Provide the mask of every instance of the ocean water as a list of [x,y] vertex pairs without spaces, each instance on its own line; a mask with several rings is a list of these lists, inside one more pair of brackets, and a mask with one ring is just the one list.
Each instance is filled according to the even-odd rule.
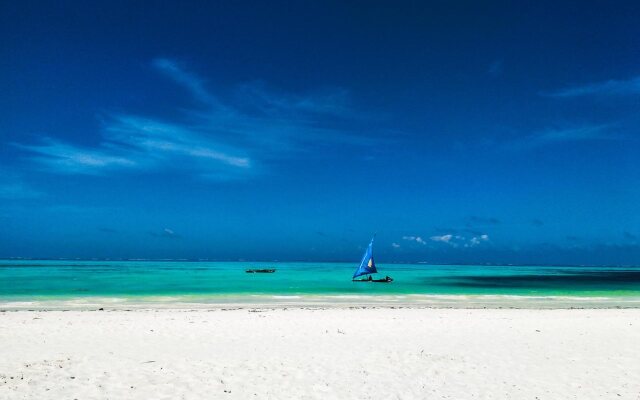
[[[266,263],[244,262],[140,261],[70,261],[0,260],[0,302],[101,297],[125,298],[182,297],[196,299],[216,299],[264,296],[275,298],[289,298],[311,296],[333,296],[344,298],[367,296],[399,296],[416,295],[439,296],[475,295],[544,296],[640,298],[640,267],[528,266],[437,265],[419,264],[378,264],[379,276],[389,275],[395,279],[391,284],[351,282],[351,276],[357,263],[332,263],[282,262]],[[278,272],[271,274],[246,274],[245,268],[276,268]]]

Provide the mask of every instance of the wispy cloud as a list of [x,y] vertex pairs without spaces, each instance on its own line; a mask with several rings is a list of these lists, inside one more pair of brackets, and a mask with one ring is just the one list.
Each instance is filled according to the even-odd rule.
[[209,93],[205,87],[205,81],[197,75],[190,72],[181,66],[176,61],[164,58],[157,58],[152,61],[152,66],[169,77],[179,84],[186,88],[197,100],[210,105],[218,103],[216,99]]
[[316,114],[343,115],[350,115],[353,111],[350,104],[350,96],[347,90],[340,88],[336,88],[317,92],[312,96],[303,96],[279,92],[268,89],[267,85],[262,82],[254,82],[250,84],[241,85],[236,92],[238,100],[246,106],[255,108],[265,114],[274,115],[289,115],[301,112]]
[[400,244],[393,242],[391,245],[392,247],[396,249],[401,247]]
[[[186,69],[177,62],[169,59],[157,59],[152,62],[154,68],[186,89],[203,107],[184,111],[184,120],[170,121],[124,113],[104,117],[100,143],[92,147],[81,146],[44,136],[40,143],[14,144],[27,153],[30,160],[56,172],[76,174],[102,174],[116,170],[141,170],[176,169],[187,170],[198,176],[215,179],[241,178],[256,174],[260,166],[277,158],[290,157],[292,153],[315,149],[322,145],[340,143],[346,146],[367,146],[377,142],[369,137],[345,129],[342,123],[350,114],[348,91],[337,89],[321,92],[311,96],[288,94],[268,90],[264,84],[242,85],[236,92],[233,103],[221,100],[207,89],[205,80]],[[323,153],[315,150],[316,157]]]
[[60,142],[50,138],[43,138],[42,143],[29,145],[14,144],[19,148],[31,154],[30,159],[51,171],[74,174],[101,174],[115,170],[148,170],[165,168],[174,170],[188,169],[204,173],[210,173],[238,169],[245,170],[251,168],[251,159],[242,155],[240,150],[218,144],[201,135],[193,133],[183,127],[170,125],[159,121],[149,120],[128,116],[111,118],[103,131],[103,139],[97,148],[88,148]]
[[167,228],[165,228],[159,232],[150,232],[149,234],[152,236],[162,238],[173,239],[177,239],[181,238],[181,236],[171,229]]
[[527,136],[515,139],[505,144],[506,148],[512,150],[529,150],[546,146],[557,144],[572,142],[602,141],[611,140],[619,140],[623,137],[612,132],[613,125],[607,124],[602,125],[590,125],[558,129],[554,128],[539,131]]
[[108,142],[106,146],[112,147],[120,144],[135,148],[145,153],[161,158],[168,155],[181,156],[217,162],[234,167],[249,168],[251,163],[249,158],[236,155],[242,152],[229,145],[219,143],[209,138],[203,133],[182,125],[170,124],[151,119],[147,119],[130,116],[122,116],[115,119],[106,129]]
[[57,141],[51,138],[43,138],[42,143],[30,145],[14,144],[17,147],[34,155],[28,158],[34,161],[44,165],[56,171],[71,173],[93,173],[98,170],[102,170],[114,168],[128,168],[135,167],[138,163],[132,159],[128,154],[121,154],[101,148],[95,149],[85,148]]
[[34,199],[42,197],[43,193],[35,189],[23,181],[18,177],[4,172],[0,172],[0,199],[11,200],[19,200]]
[[21,199],[32,199],[37,198],[42,196],[43,194],[23,184],[19,183],[14,183],[12,184],[0,184],[0,199],[18,200]]
[[624,80],[610,80],[569,87],[560,90],[541,94],[551,97],[562,97],[566,98],[593,95],[623,95],[640,94],[640,76],[637,76],[630,79]]

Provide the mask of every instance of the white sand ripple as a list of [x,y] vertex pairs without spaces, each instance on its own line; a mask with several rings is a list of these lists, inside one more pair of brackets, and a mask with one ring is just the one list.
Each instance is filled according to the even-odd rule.
[[543,310],[457,309],[333,309],[181,310],[0,312],[0,399],[251,399],[423,399],[432,398],[471,399],[639,399],[640,387],[640,309]]

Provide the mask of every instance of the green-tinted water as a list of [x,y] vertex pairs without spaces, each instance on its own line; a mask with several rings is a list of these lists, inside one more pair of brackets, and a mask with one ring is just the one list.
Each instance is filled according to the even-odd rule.
[[[391,275],[395,280],[391,284],[357,283],[351,282],[351,274],[356,267],[356,263],[274,263],[131,261],[24,261],[2,260],[0,264],[0,300],[23,300],[48,298],[164,296],[194,296],[205,297],[262,295],[281,296],[304,295],[496,295],[574,296],[640,296],[640,267],[507,266],[396,264],[378,264],[380,275]],[[245,268],[257,268],[275,267],[278,271],[273,274],[246,274]]]

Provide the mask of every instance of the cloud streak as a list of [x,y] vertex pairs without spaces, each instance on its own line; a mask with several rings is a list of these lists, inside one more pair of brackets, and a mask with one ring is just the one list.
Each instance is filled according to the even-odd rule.
[[568,98],[595,95],[631,95],[640,94],[640,76],[638,76],[625,80],[610,80],[592,83],[579,86],[568,87],[560,90],[548,93],[544,93],[542,94],[549,97]]
[[178,234],[174,231],[173,230],[168,228],[164,228],[162,231],[158,232],[151,232],[149,233],[151,236],[168,239],[180,239],[182,236]]
[[254,107],[261,112],[267,115],[289,115],[301,112],[322,115],[320,114],[340,116],[342,115],[347,116],[352,113],[350,106],[350,97],[348,91],[340,88],[317,93],[312,96],[303,96],[284,93],[279,93],[273,90],[269,90],[265,84],[260,82],[256,82],[240,86],[236,92],[237,97],[247,106]]
[[251,163],[249,158],[236,155],[242,151],[229,146],[218,143],[202,134],[183,126],[165,123],[156,120],[140,118],[129,116],[123,116],[118,118],[106,128],[109,144],[122,144],[132,147],[149,154],[154,154],[160,157],[168,155],[191,157],[222,163],[234,167],[249,168]]
[[203,79],[181,67],[178,63],[172,60],[164,58],[157,58],[152,61],[152,66],[156,69],[170,78],[180,85],[186,88],[197,100],[210,105],[217,104],[217,100],[207,91],[204,85],[205,83]]
[[136,167],[137,163],[126,154],[119,154],[115,152],[103,149],[95,149],[85,148],[65,143],[49,138],[43,138],[42,143],[33,145],[13,144],[18,148],[33,154],[29,159],[58,172],[91,174],[98,170],[102,170],[116,168],[129,168]]
[[551,128],[539,131],[527,136],[515,139],[505,144],[505,147],[510,150],[519,151],[530,150],[543,147],[565,143],[571,143],[595,141],[610,141],[623,139],[620,135],[615,134],[611,132],[613,126],[608,123],[603,125],[588,125],[584,126],[560,129]]
[[188,169],[201,172],[214,172],[224,170],[246,170],[251,168],[251,159],[242,155],[240,150],[223,146],[179,126],[175,126],[158,121],[125,116],[112,118],[104,129],[101,143],[95,148],[81,147],[44,137],[42,143],[30,145],[16,144],[14,145],[30,154],[29,159],[55,172],[71,174],[102,174],[116,170]]
[[45,194],[24,180],[21,175],[16,174],[0,166],[0,200],[28,200],[37,199],[45,196]]
[[[205,108],[186,110],[184,120],[168,121],[125,113],[104,117],[99,143],[94,147],[81,146],[48,137],[43,137],[39,143],[13,144],[25,152],[29,160],[54,172],[73,174],[105,174],[113,171],[179,169],[208,179],[236,179],[254,175],[268,162],[329,144],[341,143],[347,146],[367,146],[377,142],[370,138],[344,129],[342,122],[350,117],[348,94],[345,90],[332,90],[312,96],[302,96],[271,91],[261,84],[242,85],[236,92],[234,103],[224,102],[207,90],[206,81],[171,59],[156,59],[151,63],[154,68],[187,90]],[[323,152],[313,151],[316,157],[322,156]]]

